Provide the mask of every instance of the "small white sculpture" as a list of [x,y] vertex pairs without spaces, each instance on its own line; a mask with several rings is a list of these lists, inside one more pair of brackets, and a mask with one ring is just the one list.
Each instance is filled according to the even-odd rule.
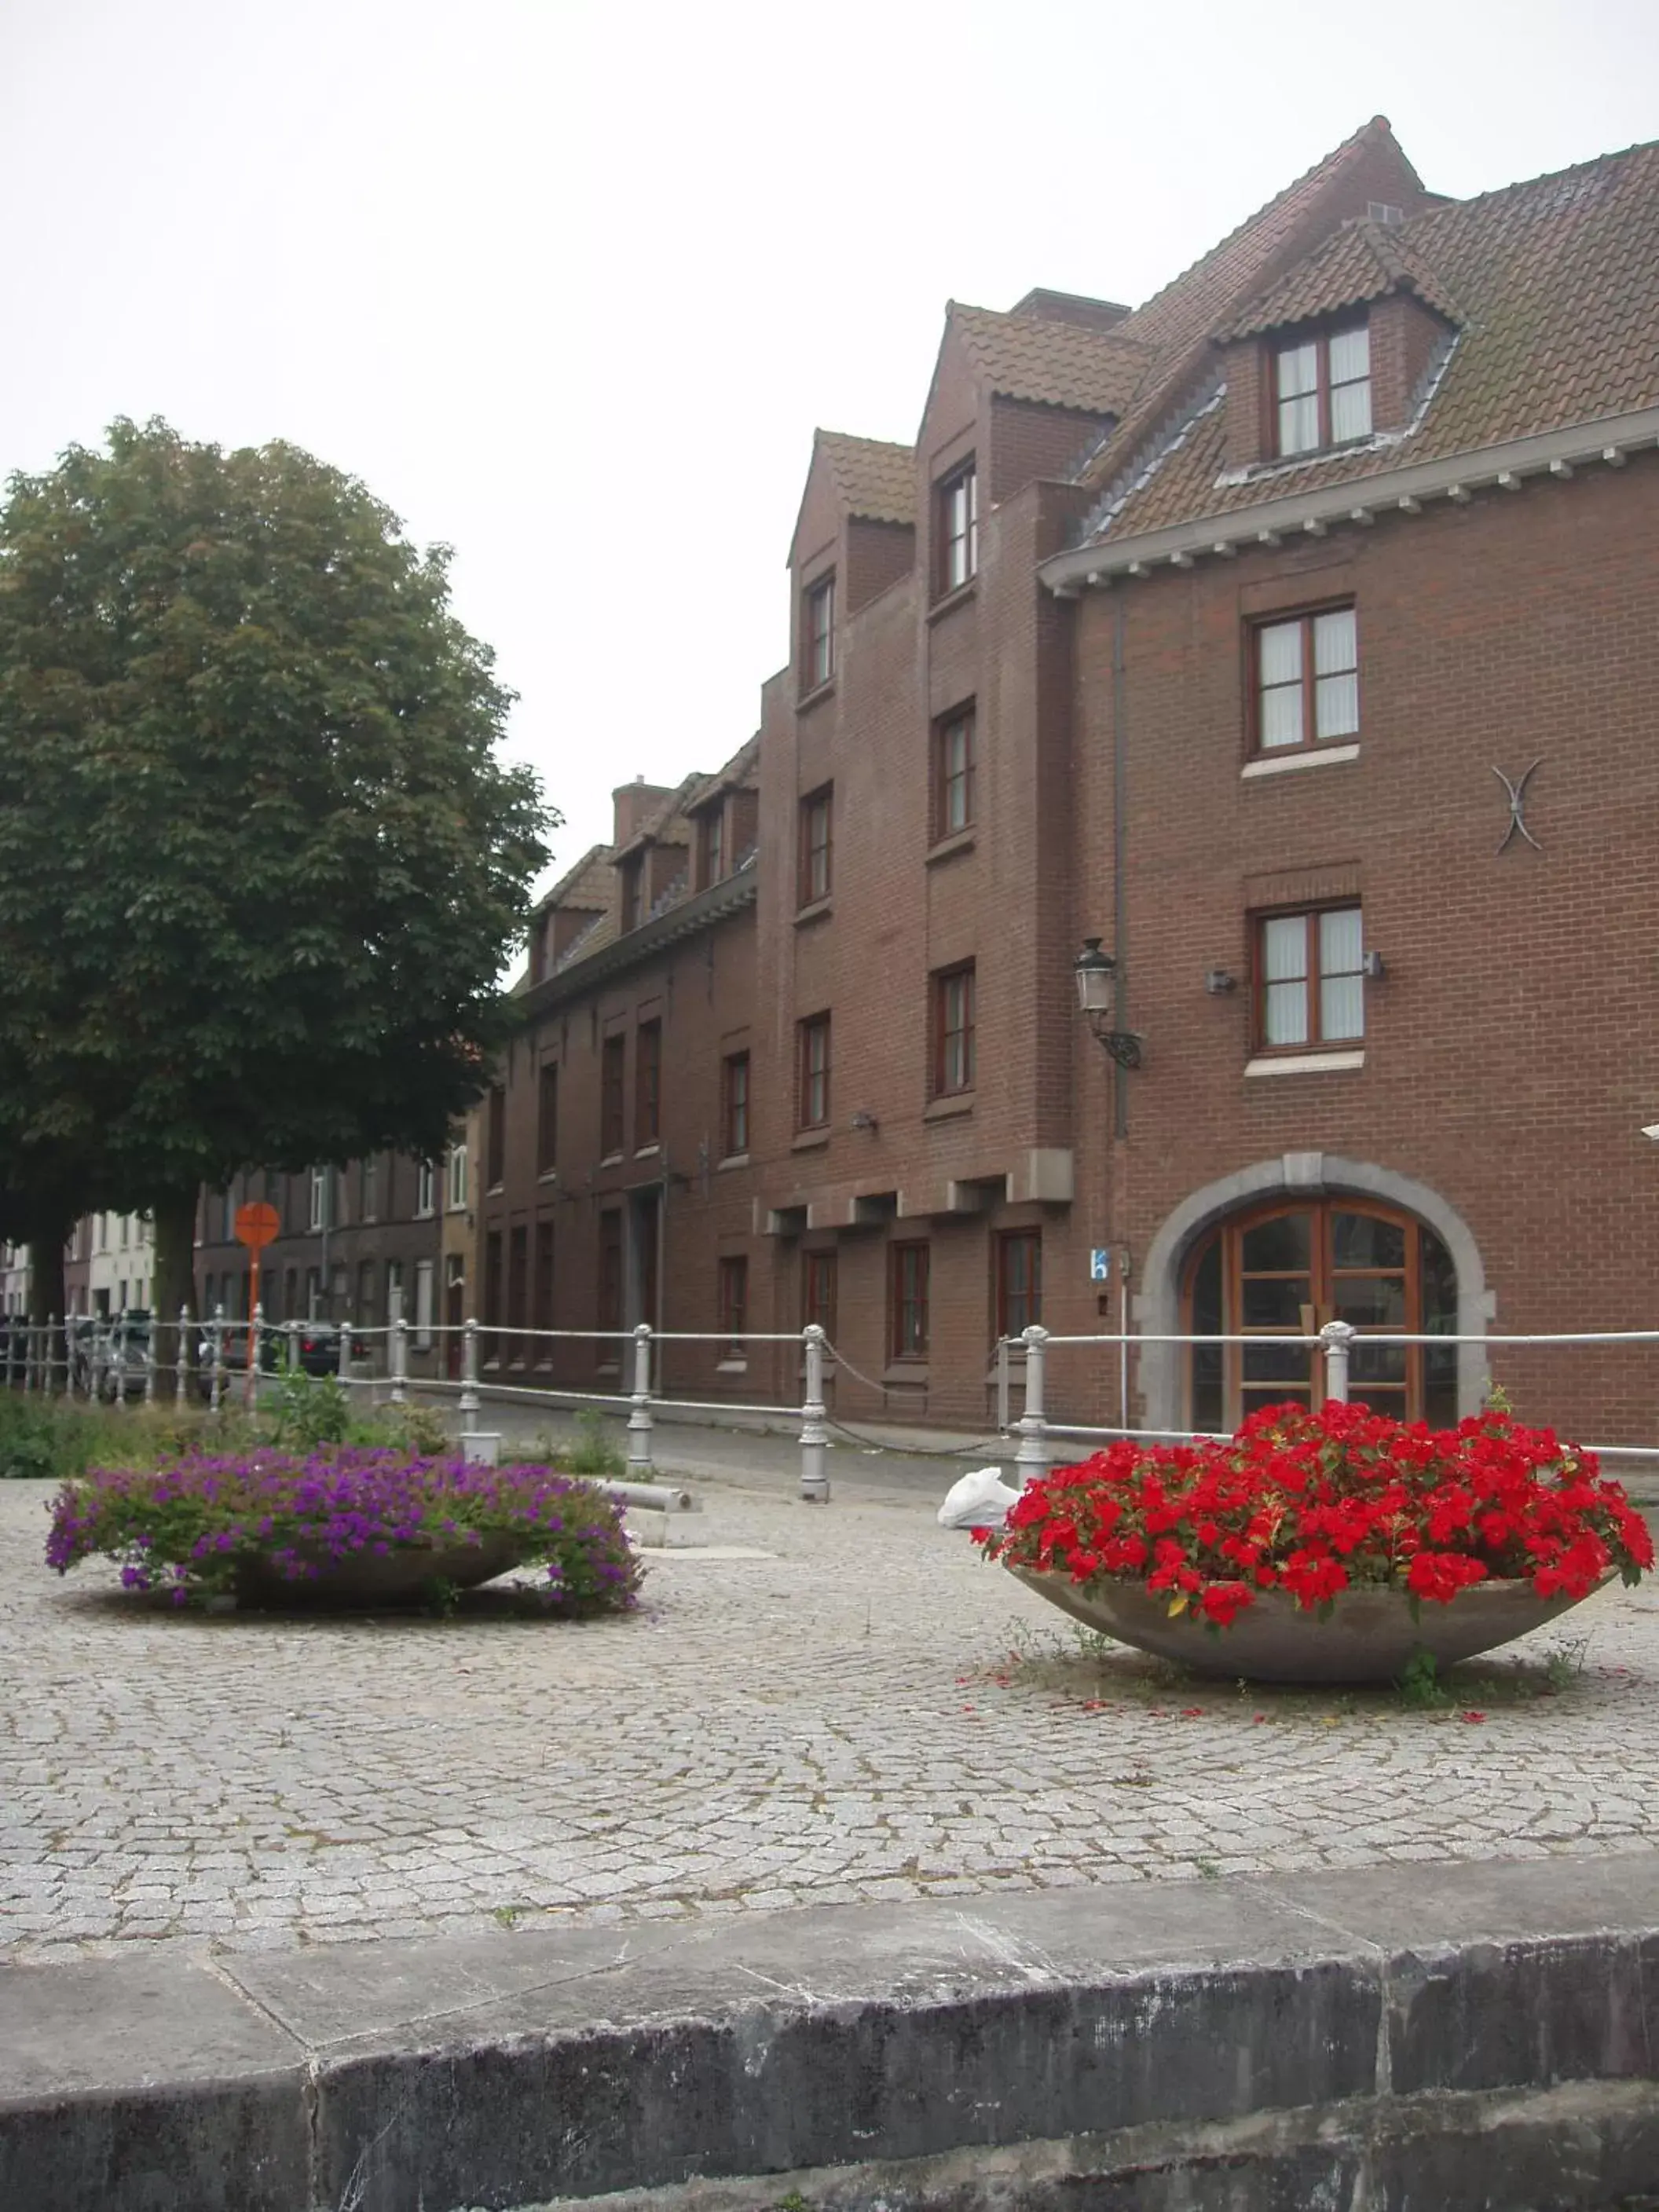
[[988,1467],[966,1474],[950,1488],[936,1516],[940,1526],[953,1528],[999,1528],[1004,1525],[1008,1511],[1022,1494],[1019,1489],[1009,1486],[1002,1479],[1000,1468]]

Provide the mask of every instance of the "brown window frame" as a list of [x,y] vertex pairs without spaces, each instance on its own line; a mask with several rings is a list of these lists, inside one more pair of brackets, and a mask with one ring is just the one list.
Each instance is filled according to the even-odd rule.
[[803,1327],[817,1323],[833,1345],[836,1330],[838,1286],[838,1255],[835,1249],[808,1250],[802,1255],[801,1306]]
[[808,696],[833,680],[836,672],[836,574],[833,569],[805,586],[802,595],[801,666],[801,695]]
[[798,910],[816,904],[831,896],[833,886],[833,785],[825,783],[803,797],[799,803],[798,878]]
[[[796,1127],[801,1133],[828,1128],[831,1114],[832,1042],[831,1016],[827,1012],[802,1019],[797,1025]],[[822,1112],[811,1114],[813,1085],[822,1084]],[[813,1066],[814,1042],[821,1036],[823,1043],[822,1066]]]
[[[937,546],[936,595],[944,598],[971,583],[978,573],[978,511],[976,459],[971,456],[951,470],[935,487],[935,514]],[[961,526],[957,527],[953,508],[957,495],[965,489],[966,495]],[[953,556],[961,548],[960,574]]]
[[[1042,1232],[1039,1227],[1004,1231],[998,1236],[996,1246],[996,1334],[999,1339],[1020,1337],[1025,1327],[1041,1325],[1042,1300]],[[1028,1274],[1023,1292],[1011,1291],[1010,1260],[1015,1250],[1025,1251]],[[1016,1325],[1012,1306],[1015,1297],[1021,1298],[1026,1310],[1026,1318]]]
[[700,888],[706,889],[723,879],[726,873],[725,857],[726,806],[723,799],[720,804],[706,810],[699,818]]
[[[1367,374],[1364,379],[1345,379],[1341,386],[1333,387],[1329,356],[1332,342],[1362,329],[1369,334],[1369,317],[1362,317],[1291,337],[1279,332],[1268,338],[1269,368],[1264,382],[1269,416],[1267,449],[1274,459],[1297,460],[1360,444],[1374,434],[1375,420],[1373,406],[1371,428],[1339,443],[1332,435],[1332,389],[1347,387],[1361,381],[1374,386],[1374,366],[1368,353]],[[1287,398],[1310,397],[1281,393],[1282,356],[1310,343],[1316,348],[1315,385],[1318,421],[1316,445],[1286,450],[1283,444],[1282,404]]]
[[663,1034],[660,1017],[639,1023],[635,1036],[635,1150],[641,1151],[660,1143],[662,1097]]
[[[924,1360],[929,1357],[931,1333],[930,1303],[931,1246],[924,1241],[908,1241],[890,1246],[889,1281],[889,1361]],[[918,1314],[920,1321],[914,1331],[907,1328],[907,1314]]]
[[[1303,906],[1261,910],[1250,916],[1252,964],[1252,1051],[1257,1057],[1363,1049],[1364,1042],[1364,910],[1361,900],[1350,896]],[[1298,919],[1304,924],[1304,966],[1302,976],[1280,981],[1300,981],[1307,995],[1307,1037],[1299,1042],[1272,1044],[1267,1041],[1267,989],[1266,933],[1268,923]],[[1361,1025],[1358,1034],[1328,1038],[1324,1034],[1322,985],[1328,978],[1320,963],[1318,922],[1324,915],[1352,913],[1360,916],[1361,947],[1358,967],[1329,970],[1331,977],[1358,975],[1360,984]]]
[[[1247,625],[1248,748],[1250,758],[1274,760],[1359,742],[1363,720],[1363,699],[1359,697],[1359,649],[1357,601],[1350,596],[1255,617]],[[1322,737],[1317,732],[1319,676],[1316,665],[1315,626],[1322,617],[1347,612],[1354,617],[1354,659],[1352,665],[1357,702],[1354,730]],[[1300,626],[1301,674],[1297,680],[1302,692],[1302,738],[1294,744],[1263,744],[1264,712],[1263,641],[1267,633],[1294,624]],[[1328,672],[1329,675],[1349,673],[1346,670]]]
[[723,1151],[721,1156],[726,1160],[744,1158],[749,1152],[751,1065],[750,1052],[746,1050],[726,1055],[722,1061],[720,1115]]
[[537,1166],[538,1177],[556,1172],[558,1146],[558,1104],[559,1065],[556,1060],[545,1059],[540,1062],[538,1073],[537,1117]]
[[[975,702],[969,700],[936,719],[933,726],[933,842],[936,843],[963,834],[975,826],[977,739]],[[951,763],[952,734],[965,728],[966,736],[962,769],[953,774]],[[954,823],[951,818],[951,798],[953,787],[961,787],[963,818]]]
[[[964,1096],[975,1091],[976,1080],[976,963],[969,960],[935,972],[932,978],[932,1097],[938,1098]],[[959,1079],[951,1079],[948,1064],[952,1037],[962,1039]],[[951,998],[959,987],[964,987],[960,1007],[952,1009]],[[953,1024],[952,1013],[959,1012],[961,1018]]]
[[645,893],[645,855],[641,853],[631,856],[620,865],[622,907],[621,927],[623,933],[629,933],[638,928],[646,918]]
[[[556,1239],[554,1218],[543,1214],[535,1221],[532,1273],[531,1308],[532,1327],[539,1331],[551,1330],[555,1326],[556,1288]],[[538,1346],[538,1364],[549,1364],[549,1347]]]
[[615,1032],[601,1040],[599,1139],[601,1160],[609,1160],[622,1156],[626,1146],[626,1037],[622,1032]]
[[748,1301],[748,1255],[723,1255],[719,1258],[717,1270],[717,1327],[729,1356],[743,1356]]

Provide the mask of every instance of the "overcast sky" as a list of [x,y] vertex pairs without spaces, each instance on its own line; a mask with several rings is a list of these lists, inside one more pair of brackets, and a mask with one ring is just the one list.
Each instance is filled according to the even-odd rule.
[[453,544],[457,607],[520,695],[512,737],[565,814],[558,866],[609,834],[611,786],[639,773],[665,783],[725,760],[755,728],[759,684],[787,655],[785,556],[815,424],[908,441],[915,433],[948,298],[1004,308],[1035,283],[1138,303],[1373,113],[1384,113],[1430,187],[1465,196],[1659,135],[1659,0],[1395,0],[1393,6],[1119,5],[1119,0],[771,0],[744,5],[641,0],[0,0],[0,204],[8,210],[8,336],[0,354],[0,467],[38,469],[119,415],[164,415],[185,435],[236,445],[281,435],[362,477],[422,540]]

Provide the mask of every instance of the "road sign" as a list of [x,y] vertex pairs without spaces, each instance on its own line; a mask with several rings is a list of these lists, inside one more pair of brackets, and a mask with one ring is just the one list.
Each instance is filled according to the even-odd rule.
[[265,1202],[249,1202],[239,1206],[233,1224],[236,1239],[256,1253],[274,1241],[280,1231],[280,1220],[276,1206]]
[[1110,1279],[1110,1263],[1109,1252],[1107,1248],[1092,1248],[1090,1253],[1089,1267],[1089,1279],[1094,1282],[1106,1282]]

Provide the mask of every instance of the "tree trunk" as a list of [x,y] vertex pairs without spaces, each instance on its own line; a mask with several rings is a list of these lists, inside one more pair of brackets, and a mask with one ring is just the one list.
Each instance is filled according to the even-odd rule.
[[52,1320],[56,1324],[45,1340],[46,1386],[49,1393],[59,1386],[68,1389],[69,1373],[66,1328],[65,1248],[75,1223],[66,1210],[61,1213],[46,1213],[36,1217],[36,1232],[29,1243],[29,1319],[39,1323]]
[[197,1302],[194,1281],[194,1255],[198,1193],[194,1186],[184,1190],[170,1190],[156,1197],[150,1206],[155,1232],[152,1304],[155,1337],[158,1394],[165,1399],[176,1388],[176,1362],[181,1358],[187,1369],[191,1364],[191,1332],[186,1330],[183,1345],[179,1342],[178,1319],[181,1307],[189,1306],[194,1318]]

